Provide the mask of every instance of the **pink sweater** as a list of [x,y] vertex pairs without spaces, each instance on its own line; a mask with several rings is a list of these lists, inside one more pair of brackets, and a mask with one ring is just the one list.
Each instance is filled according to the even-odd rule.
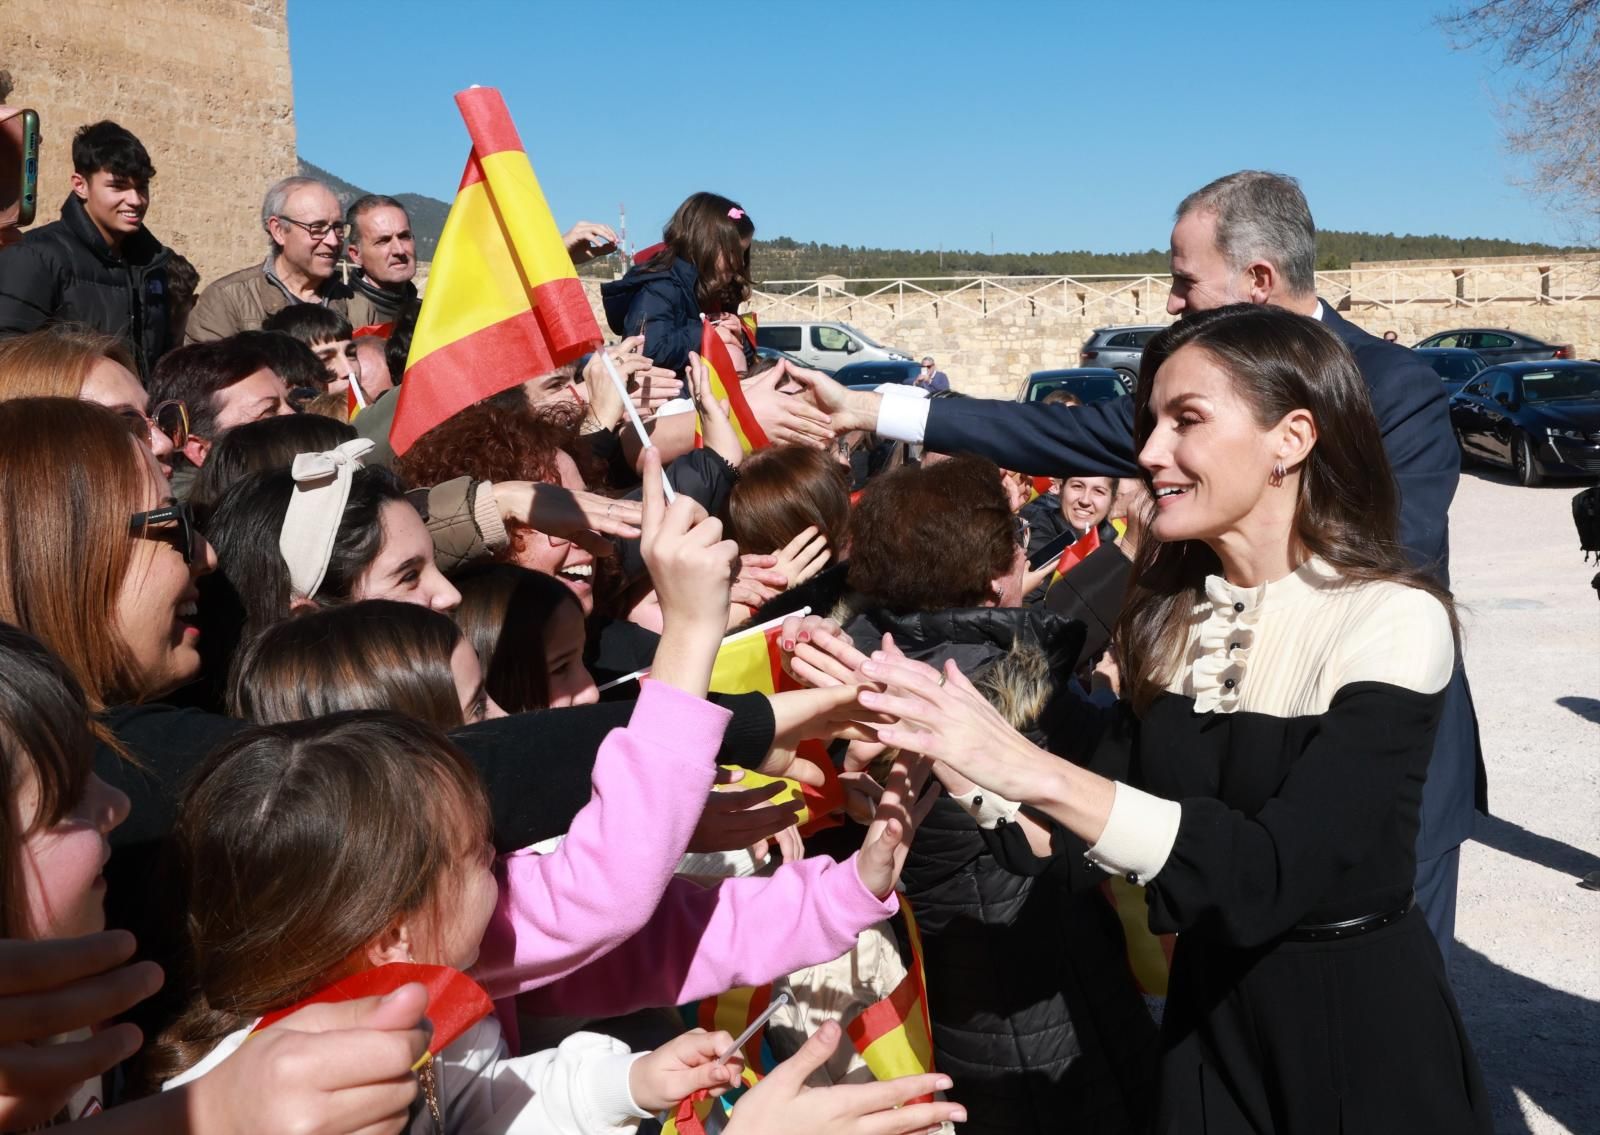
[[502,883],[500,900],[483,942],[474,975],[496,999],[541,988],[538,1006],[547,1013],[609,1015],[647,1006],[674,1004],[752,984],[837,957],[852,947],[859,932],[897,910],[896,897],[881,902],[861,885],[853,857],[842,864],[822,858],[784,866],[772,878],[727,880],[710,889],[673,877],[711,788],[728,711],[647,679],[627,728],[613,731],[602,745],[593,769],[593,798],[577,816],[561,847],[546,856],[525,850],[503,857],[497,865]]

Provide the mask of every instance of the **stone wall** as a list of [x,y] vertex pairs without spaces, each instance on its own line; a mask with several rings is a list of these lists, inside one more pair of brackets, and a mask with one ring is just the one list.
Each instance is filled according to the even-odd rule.
[[54,219],[69,190],[71,136],[79,126],[103,118],[113,118],[141,138],[157,169],[147,221],[152,233],[194,262],[205,283],[263,256],[266,243],[259,224],[260,199],[268,183],[295,172],[295,134],[285,0],[4,0],[0,62],[15,84],[7,103],[37,109],[41,117],[40,224]]

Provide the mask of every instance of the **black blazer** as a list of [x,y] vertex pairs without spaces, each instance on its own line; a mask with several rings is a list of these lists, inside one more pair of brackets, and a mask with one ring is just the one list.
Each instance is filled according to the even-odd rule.
[[[1449,422],[1445,392],[1435,373],[1409,349],[1368,334],[1322,303],[1322,321],[1351,351],[1369,388],[1387,454],[1399,488],[1401,505],[1399,538],[1414,562],[1449,583],[1448,511],[1459,481],[1460,457]],[[1137,476],[1140,472],[1133,443],[1133,398],[1118,398],[1078,407],[977,399],[930,400],[924,441],[926,448],[943,453],[975,452],[989,457],[1006,468],[1033,475]],[[1461,844],[1472,834],[1474,808],[1486,808],[1486,781],[1470,692],[1458,658],[1428,770],[1417,849],[1419,859],[1431,859]]]

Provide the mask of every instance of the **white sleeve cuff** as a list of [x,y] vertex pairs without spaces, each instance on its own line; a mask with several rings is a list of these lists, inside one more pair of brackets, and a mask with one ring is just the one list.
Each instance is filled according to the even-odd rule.
[[1014,822],[1021,805],[982,789],[976,787],[963,794],[950,794],[950,798],[956,803],[983,829],[994,829],[1003,822]]
[[1139,790],[1115,781],[1113,805],[1100,839],[1086,853],[1087,860],[1109,873],[1123,876],[1130,882],[1143,885],[1156,876],[1165,865],[1177,837],[1182,811],[1180,804]]
[[878,417],[875,431],[881,438],[913,444],[922,444],[925,435],[930,403],[928,399],[919,397],[896,397],[891,394],[882,394],[880,398]]

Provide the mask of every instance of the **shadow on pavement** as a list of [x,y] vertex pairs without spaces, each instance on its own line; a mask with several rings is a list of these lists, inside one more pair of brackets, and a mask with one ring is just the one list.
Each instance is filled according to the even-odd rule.
[[1487,816],[1480,813],[1476,817],[1473,839],[1485,845],[1576,879],[1600,869],[1600,857],[1494,816]]
[[1600,699],[1570,695],[1556,698],[1556,704],[1570,710],[1579,716],[1592,722],[1600,723]]
[[1497,965],[1457,941],[1452,956],[1451,979],[1469,1035],[1482,1068],[1493,1111],[1495,1131],[1509,1135],[1529,1135],[1533,1130],[1523,1116],[1517,1091],[1572,1133],[1600,1131],[1600,1079],[1593,1074],[1595,1049],[1600,1042],[1600,1003],[1552,988]]

